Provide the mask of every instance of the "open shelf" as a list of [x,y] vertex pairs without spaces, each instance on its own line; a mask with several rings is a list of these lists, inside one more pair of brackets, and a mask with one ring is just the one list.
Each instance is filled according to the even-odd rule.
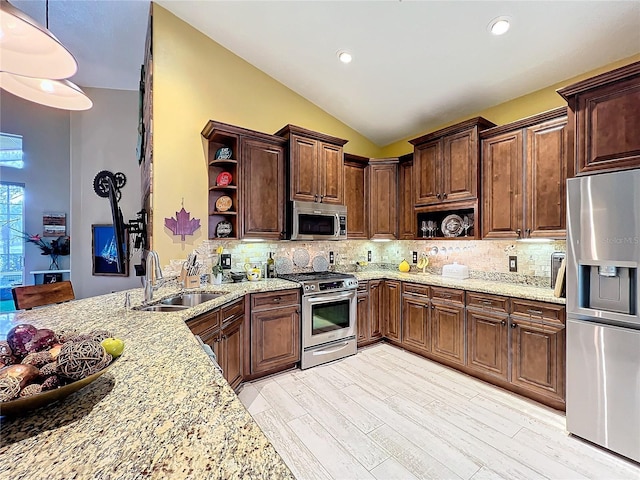
[[[440,240],[475,240],[480,238],[478,234],[480,226],[476,224],[478,220],[477,203],[466,203],[453,204],[441,206],[437,208],[425,207],[420,207],[415,209],[416,221],[416,239],[423,240],[435,239]],[[471,225],[466,230],[463,228],[466,220],[470,221]],[[446,235],[443,229],[447,230]],[[423,230],[422,226],[427,228]]]

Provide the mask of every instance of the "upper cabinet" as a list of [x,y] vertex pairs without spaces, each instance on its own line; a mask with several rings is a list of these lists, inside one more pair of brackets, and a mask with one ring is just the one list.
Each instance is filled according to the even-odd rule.
[[347,239],[369,239],[368,216],[368,207],[367,202],[368,196],[367,167],[369,159],[365,157],[349,154],[344,154],[344,161],[345,204],[347,208]]
[[368,201],[369,209],[369,238],[374,239],[388,239],[392,240],[397,239],[398,188],[397,184],[398,166],[398,158],[384,158],[382,159],[370,159],[369,164],[369,197]]
[[557,91],[568,101],[569,111],[569,147],[574,158],[577,175],[582,175],[640,167],[640,91],[640,61],[563,88]]
[[568,158],[566,126],[567,122],[566,107],[554,110],[482,132],[482,160],[481,164],[482,178],[482,238],[564,238],[566,234],[566,179],[574,175]]
[[416,238],[416,218],[414,210],[413,177],[413,154],[407,154],[399,158],[398,175],[398,239],[403,239],[410,240]]
[[243,238],[280,239],[284,231],[285,177],[285,150],[286,140],[280,137],[238,127],[219,122],[209,121],[202,131],[208,154],[209,200],[209,238]]
[[274,134],[283,137],[289,141],[289,200],[327,203],[345,205],[344,189],[343,147],[348,141],[292,125],[287,125]]
[[414,145],[413,170],[414,206],[437,205],[443,203],[471,200],[477,199],[479,177],[478,172],[479,147],[478,132],[495,125],[482,117],[478,117],[411,140],[410,143]]

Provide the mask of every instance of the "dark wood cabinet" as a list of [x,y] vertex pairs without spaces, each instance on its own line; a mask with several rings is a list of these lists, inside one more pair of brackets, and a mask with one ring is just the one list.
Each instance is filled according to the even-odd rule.
[[[284,230],[285,180],[285,150],[286,140],[280,137],[210,120],[201,132],[207,143],[207,153],[209,188],[209,217],[208,222],[209,238],[218,238],[217,227],[220,222],[229,222],[231,226],[231,233],[227,238],[247,238],[280,239]],[[230,173],[231,179],[230,183],[218,181],[219,175],[224,172]],[[221,197],[228,197],[231,201],[230,207],[219,204]],[[222,148],[229,149],[230,154],[219,154]]]
[[569,131],[570,157],[574,162],[577,175],[582,175],[640,167],[640,88],[640,61],[625,66],[562,88],[557,92],[567,100],[569,108]]
[[402,296],[402,346],[418,353],[426,353],[430,352],[431,343],[430,336],[431,332],[430,323],[430,287],[417,284],[403,283],[402,287],[403,291]]
[[393,342],[401,343],[401,284],[399,281],[385,280],[384,285],[384,321],[383,336]]
[[291,367],[300,361],[301,336],[300,329],[300,299],[298,290],[285,290],[285,291],[251,294],[251,374],[256,375],[280,370]]
[[398,239],[402,240],[404,239],[408,240],[416,238],[417,229],[416,226],[416,214],[414,208],[413,158],[413,154],[409,154],[399,158],[398,175]]
[[242,231],[242,238],[280,239],[283,235],[284,229],[285,191],[285,151],[283,142],[266,141],[262,139],[244,138],[242,142],[242,153],[241,164],[243,183],[243,187],[241,191],[241,201],[243,214]]
[[368,344],[370,339],[369,335],[370,311],[370,307],[367,282],[359,282],[357,294],[357,343],[359,347]]
[[371,159],[369,163],[369,238],[374,239],[397,239],[397,219],[398,207],[397,178],[398,158],[389,158],[387,159]]
[[348,154],[344,154],[345,204],[348,212],[347,221],[347,237],[350,239],[369,239],[368,217],[369,204],[367,172],[368,158]]
[[465,361],[465,323],[464,306],[453,303],[443,302],[432,299],[431,310],[431,354],[456,364],[464,365]]
[[479,131],[496,125],[481,117],[472,119],[417,138],[409,141],[414,145],[414,191],[415,205],[420,206],[462,201],[477,200],[479,187],[479,171],[478,167],[479,153],[479,144],[478,135]]
[[244,346],[245,341],[244,336],[244,313],[242,317],[230,323],[221,330],[219,345],[219,352],[217,355],[220,361],[220,365],[223,370],[224,377],[234,389],[243,381],[243,368]]
[[368,290],[370,311],[369,320],[369,329],[368,336],[370,340],[381,338],[383,335],[383,329],[382,320],[384,317],[384,305],[383,280],[370,280],[368,283]]
[[347,142],[346,140],[316,132],[292,125],[287,125],[274,134],[287,139],[289,143],[289,199],[291,200],[337,204],[343,205],[345,201],[344,188],[344,170],[343,147]]
[[497,312],[491,309],[474,308],[467,305],[467,367],[494,376],[507,381],[509,372],[508,366],[509,356],[508,342],[509,338],[508,317],[507,312]]
[[574,174],[567,161],[566,109],[564,107],[482,132],[482,196],[483,200],[482,223],[482,237],[488,239],[511,238],[564,238],[566,234],[566,180]]

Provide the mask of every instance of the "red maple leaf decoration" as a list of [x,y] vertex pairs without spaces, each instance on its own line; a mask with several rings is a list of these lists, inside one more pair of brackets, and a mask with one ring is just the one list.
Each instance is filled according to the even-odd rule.
[[187,212],[183,206],[180,211],[176,213],[176,218],[165,218],[165,226],[171,230],[174,235],[180,235],[183,242],[186,235],[192,235],[200,226],[200,219],[190,219],[190,212]]

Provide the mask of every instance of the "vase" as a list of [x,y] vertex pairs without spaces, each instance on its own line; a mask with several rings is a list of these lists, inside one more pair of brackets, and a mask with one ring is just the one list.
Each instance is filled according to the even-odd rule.
[[59,270],[60,268],[58,262],[58,255],[50,254],[51,262],[49,268],[49,270]]
[[223,284],[222,283],[222,273],[218,273],[216,274],[212,274],[212,284],[217,285]]

